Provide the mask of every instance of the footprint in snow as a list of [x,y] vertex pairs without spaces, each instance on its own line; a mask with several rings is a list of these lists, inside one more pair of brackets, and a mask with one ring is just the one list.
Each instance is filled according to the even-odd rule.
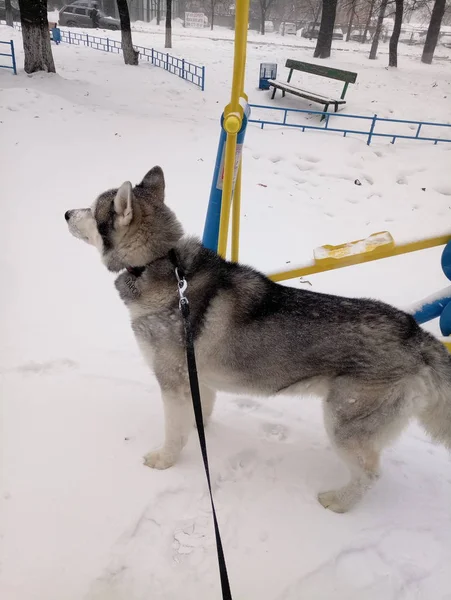
[[274,423],[263,423],[261,427],[261,431],[264,438],[270,441],[274,441],[283,442],[287,440],[288,436],[288,431],[287,427],[282,424]]

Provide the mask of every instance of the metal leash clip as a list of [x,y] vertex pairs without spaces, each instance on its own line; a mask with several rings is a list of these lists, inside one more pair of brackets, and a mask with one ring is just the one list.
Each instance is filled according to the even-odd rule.
[[188,300],[184,294],[188,286],[187,282],[185,278],[180,276],[179,271],[177,266],[175,269],[175,273],[177,280],[178,284],[179,302],[179,307],[181,311],[183,306],[187,306],[189,304]]

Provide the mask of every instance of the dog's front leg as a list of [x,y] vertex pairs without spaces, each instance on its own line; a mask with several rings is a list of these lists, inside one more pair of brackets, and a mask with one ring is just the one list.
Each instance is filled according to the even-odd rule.
[[192,425],[192,405],[188,386],[181,385],[176,389],[162,389],[162,397],[164,406],[165,422],[165,439],[164,444],[161,449],[148,453],[144,458],[144,464],[152,468],[165,469],[174,465],[187,441]]

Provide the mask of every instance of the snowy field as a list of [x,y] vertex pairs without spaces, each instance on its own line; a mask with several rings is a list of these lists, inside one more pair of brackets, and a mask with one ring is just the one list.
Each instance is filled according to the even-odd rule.
[[[177,29],[172,53],[206,66],[206,93],[162,70],[146,64],[126,68],[120,56],[65,45],[53,46],[58,75],[0,72],[0,239],[2,280],[0,300],[1,453],[0,536],[1,551],[0,598],[10,600],[215,600],[220,596],[208,498],[196,435],[192,436],[180,462],[169,471],[155,472],[142,465],[142,455],[162,442],[162,410],[157,383],[141,359],[128,323],[128,315],[95,251],[69,236],[63,216],[66,209],[90,205],[97,194],[128,179],[137,183],[151,166],[159,163],[166,173],[167,199],[190,233],[202,233],[219,132],[219,118],[230,91],[232,52],[230,33],[221,30],[196,36]],[[234,599],[272,600],[451,600],[451,460],[446,450],[432,445],[414,424],[384,457],[382,480],[360,506],[343,516],[322,509],[315,494],[345,481],[347,472],[331,448],[323,427],[319,400],[312,398],[263,399],[221,395],[208,435],[212,476]],[[338,244],[388,229],[398,241],[450,231],[451,224],[451,144],[375,141],[369,148],[362,138],[249,126],[244,154],[242,260],[267,271],[310,260],[313,248],[324,243]],[[365,115],[450,122],[451,101],[450,61],[443,47],[432,67],[419,63],[420,48],[400,46],[399,70],[387,70],[386,45],[377,61],[368,61],[359,44],[341,45],[327,64],[358,72],[358,82],[348,90],[346,111]],[[351,296],[373,296],[402,307],[448,284],[440,269],[440,248],[311,277],[309,283],[293,280],[290,284]],[[270,104],[269,93],[257,91],[259,62],[278,62],[281,76],[286,58],[312,61],[312,43],[269,35],[263,42],[253,33],[248,51],[247,90],[252,103]],[[161,29],[142,27],[134,42],[162,49],[164,39]],[[288,97],[275,104],[308,109],[304,100]],[[20,69],[23,63],[20,34],[14,32]],[[310,83],[320,89],[336,89],[333,82]],[[12,31],[0,25],[0,39],[10,39]]]

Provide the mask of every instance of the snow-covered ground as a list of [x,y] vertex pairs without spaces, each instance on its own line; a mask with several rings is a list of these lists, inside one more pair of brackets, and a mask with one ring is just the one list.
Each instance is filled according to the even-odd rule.
[[[212,600],[220,597],[208,499],[197,441],[194,432],[179,464],[165,473],[143,467],[141,457],[162,440],[162,413],[157,383],[141,359],[128,324],[128,316],[94,250],[69,236],[63,216],[65,209],[89,205],[98,193],[127,179],[137,182],[153,164],[163,165],[167,181],[167,199],[190,233],[201,234],[215,158],[220,114],[229,96],[233,44],[222,36],[195,37],[176,32],[173,53],[207,66],[206,93],[162,70],[143,63],[138,68],[126,67],[119,56],[66,45],[52,46],[59,75],[0,72],[0,238],[2,282],[0,298],[1,456],[0,538],[1,550],[0,597],[4,600]],[[267,600],[449,600],[451,596],[451,460],[446,450],[432,445],[415,424],[385,456],[383,479],[363,503],[347,516],[326,512],[317,502],[315,493],[343,481],[347,475],[324,433],[319,402],[313,398],[262,399],[222,395],[208,434],[212,476],[234,597]],[[369,148],[361,138],[249,126],[244,154],[242,260],[267,271],[310,260],[314,246],[353,240],[387,228],[399,241],[451,230],[451,145],[408,142],[388,143],[376,140]],[[419,62],[417,48],[402,46],[399,70],[386,70],[386,55],[371,63],[356,43],[348,52],[336,51],[328,63],[358,72],[358,83],[349,89],[346,110],[353,113],[450,122],[451,90],[448,56],[427,67]],[[440,248],[309,278],[312,289],[354,296],[372,296],[403,306],[448,284],[440,269]],[[259,62],[275,61],[282,73],[286,58],[311,59],[311,48],[282,46],[285,41],[273,36],[273,46],[253,39],[248,51],[247,88],[251,102],[270,104],[269,93],[257,91]],[[135,33],[135,43],[161,48],[162,30]],[[288,97],[277,105],[308,107],[302,100]],[[23,61],[20,34],[14,32],[20,68]],[[12,31],[0,26],[0,39],[9,39]]]

